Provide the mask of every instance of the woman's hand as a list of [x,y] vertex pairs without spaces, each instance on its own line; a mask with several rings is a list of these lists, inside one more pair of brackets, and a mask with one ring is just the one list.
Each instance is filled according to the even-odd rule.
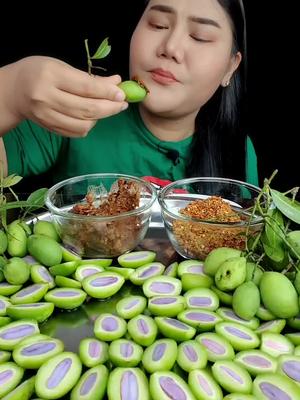
[[[1,85],[4,89],[0,95],[0,106],[10,121],[7,125],[8,130],[24,119],[29,119],[50,130],[65,136],[74,137],[84,137],[99,119],[118,113],[126,108],[125,94],[117,85],[122,81],[118,75],[108,77],[92,76],[61,61],[53,58],[38,56],[31,56],[2,68],[0,76]],[[0,130],[5,133],[5,127],[2,120]]]

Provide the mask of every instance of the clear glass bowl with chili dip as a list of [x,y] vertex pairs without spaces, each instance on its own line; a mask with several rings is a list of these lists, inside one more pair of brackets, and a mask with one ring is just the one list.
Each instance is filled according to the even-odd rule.
[[46,199],[46,203],[64,246],[82,257],[91,258],[110,258],[118,256],[132,250],[144,239],[149,226],[151,215],[151,208],[157,197],[155,188],[149,183],[137,177],[127,175],[107,173],[103,174],[98,173],[74,177],[60,182],[49,189]]
[[211,250],[220,247],[230,247],[245,250],[248,239],[253,238],[260,232],[263,226],[262,218],[252,213],[256,198],[260,192],[259,188],[245,182],[223,178],[198,177],[185,179],[176,181],[163,188],[158,195],[158,200],[161,207],[162,217],[169,238],[176,251],[183,257],[204,260]]

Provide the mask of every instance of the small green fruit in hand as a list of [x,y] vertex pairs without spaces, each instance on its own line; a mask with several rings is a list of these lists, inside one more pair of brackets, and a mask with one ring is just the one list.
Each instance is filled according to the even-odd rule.
[[260,290],[262,301],[265,307],[273,314],[278,318],[291,318],[295,316],[299,313],[299,308],[297,291],[291,281],[284,275],[278,272],[269,271],[264,273],[260,283]]
[[123,90],[126,96],[125,100],[130,103],[141,102],[139,101],[145,100],[144,99],[149,92],[149,91],[144,84],[140,81],[136,79],[132,79],[134,80],[129,80],[121,82],[118,86]]
[[229,291],[235,289],[245,281],[246,277],[246,257],[232,257],[223,262],[217,271],[215,278],[215,282],[217,287],[221,290]]

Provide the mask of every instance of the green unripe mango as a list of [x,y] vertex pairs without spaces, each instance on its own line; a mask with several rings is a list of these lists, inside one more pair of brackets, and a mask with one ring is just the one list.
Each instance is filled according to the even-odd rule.
[[16,257],[11,257],[5,265],[3,269],[3,273],[5,278],[7,282],[13,285],[21,285],[28,281],[28,280],[30,276],[30,267],[22,258]]
[[288,243],[292,246],[293,250],[291,250],[289,249],[290,254],[294,257],[300,257],[300,230],[296,230],[288,233],[286,237]]
[[133,103],[143,101],[146,96],[148,92],[146,88],[136,81],[132,80],[128,80],[122,82],[118,85],[124,92],[126,96],[125,100],[128,102]]
[[297,271],[294,282],[294,286],[299,296],[300,294],[300,271]]
[[246,257],[233,257],[228,259],[221,264],[215,276],[215,282],[218,289],[228,291],[233,290],[243,283],[246,278]]
[[1,229],[0,230],[0,254],[4,254],[7,249],[8,244],[8,240],[7,237],[6,232]]
[[204,272],[209,275],[214,277],[216,273],[222,263],[228,259],[233,257],[237,257],[241,256],[242,252],[239,250],[232,248],[223,247],[219,247],[211,251],[205,259],[204,262]]
[[52,266],[61,263],[62,259],[62,248],[60,244],[56,242],[53,238],[48,237],[44,235],[32,234],[28,239],[28,251],[37,261],[45,266]]
[[262,268],[258,265],[252,262],[247,262],[246,265],[246,281],[252,281],[256,284],[254,285],[259,285],[261,279],[263,274],[263,272]]
[[60,242],[60,238],[53,223],[52,223],[49,221],[38,220],[34,225],[33,230],[34,235],[35,234],[39,234],[44,235],[50,237],[55,240],[55,241]]
[[19,220],[15,220],[8,225],[7,230],[7,236],[8,242],[7,251],[11,257],[24,257],[27,253],[27,237],[26,233],[21,225]]
[[278,272],[269,271],[264,273],[260,283],[260,292],[263,304],[268,310],[278,318],[291,318],[295,316],[299,313],[299,305],[297,292],[292,282],[284,275]]
[[236,288],[233,295],[233,299],[232,306],[235,313],[241,318],[247,320],[251,320],[256,314],[260,305],[260,293],[258,288],[253,281],[248,281],[250,282],[245,282]]

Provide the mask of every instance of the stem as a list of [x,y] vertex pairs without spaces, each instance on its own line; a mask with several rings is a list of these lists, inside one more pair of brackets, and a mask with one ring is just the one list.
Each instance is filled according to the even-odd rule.
[[89,50],[88,43],[88,39],[84,39],[86,40],[84,41],[87,55],[88,70],[88,74],[91,75],[92,73],[92,66],[93,68],[90,55]]

